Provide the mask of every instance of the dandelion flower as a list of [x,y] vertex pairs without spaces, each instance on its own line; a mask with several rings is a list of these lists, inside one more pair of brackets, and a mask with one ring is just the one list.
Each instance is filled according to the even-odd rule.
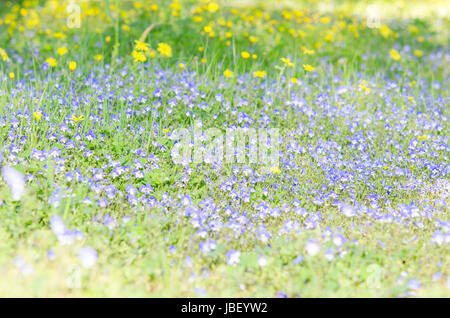
[[172,55],[172,50],[170,46],[168,44],[164,43],[159,43],[157,49],[160,54],[166,57],[171,57]]
[[290,67],[293,67],[294,65],[294,64],[290,59],[286,58],[281,58],[280,60],[286,65]]
[[141,52],[135,51],[132,52],[132,57],[134,58],[134,62],[145,62],[147,59],[145,55]]
[[57,66],[57,62],[56,59],[55,59],[52,57],[48,58],[44,61],[47,62],[50,67],[55,67]]
[[74,61],[70,61],[69,63],[69,67],[70,71],[74,71],[76,69],[77,65],[78,64]]
[[253,74],[254,77],[257,77],[262,78],[266,76],[266,71],[255,71]]
[[5,50],[1,48],[0,49],[0,57],[1,57],[3,61],[8,62],[9,60],[9,58]]
[[250,53],[249,53],[245,51],[244,51],[240,53],[242,54],[241,55],[243,59],[248,59],[250,57]]
[[226,69],[223,74],[226,78],[228,78],[233,77],[234,74],[231,70],[227,69]]
[[413,51],[413,54],[417,57],[422,57],[423,55],[423,51],[422,51],[418,49],[417,49]]
[[390,51],[390,55],[391,59],[396,60],[394,61],[398,61],[402,58],[401,57],[398,51],[394,49],[391,49]]
[[142,42],[138,40],[135,40],[135,50],[138,51],[149,51],[149,44],[147,43]]
[[69,119],[76,123],[80,121],[83,121],[84,120],[84,116],[82,115],[78,117],[77,117],[73,115],[71,115],[73,116]]
[[34,112],[33,114],[36,120],[37,121],[39,122],[41,118],[42,114],[41,112]]
[[219,5],[218,4],[214,2],[210,2],[207,7],[207,10],[212,13],[216,12],[219,8]]
[[57,49],[57,54],[61,56],[65,55],[66,53],[67,55],[68,49],[65,47],[61,47]]
[[315,69],[314,67],[308,64],[303,64],[303,67],[305,71],[309,72],[313,72]]

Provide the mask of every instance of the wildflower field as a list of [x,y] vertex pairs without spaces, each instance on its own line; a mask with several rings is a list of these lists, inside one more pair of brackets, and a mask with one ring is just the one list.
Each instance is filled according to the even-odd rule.
[[[450,297],[450,191],[449,96],[449,1],[374,1],[128,0],[0,1],[0,297],[76,297]],[[235,131],[247,134],[241,143]]]

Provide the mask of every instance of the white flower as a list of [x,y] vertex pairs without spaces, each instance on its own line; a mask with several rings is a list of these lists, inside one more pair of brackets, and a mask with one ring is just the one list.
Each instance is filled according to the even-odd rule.
[[5,181],[9,187],[10,187],[13,200],[16,201],[20,200],[25,191],[25,179],[22,173],[11,167],[3,167],[2,170],[2,174]]
[[306,243],[305,248],[307,253],[312,256],[316,255],[320,250],[320,246],[318,242],[313,239],[311,239]]

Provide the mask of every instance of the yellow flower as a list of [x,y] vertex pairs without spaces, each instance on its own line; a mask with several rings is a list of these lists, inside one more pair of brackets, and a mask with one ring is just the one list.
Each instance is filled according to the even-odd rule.
[[226,78],[228,78],[233,77],[234,74],[231,70],[227,69],[226,69],[223,74]]
[[205,26],[203,30],[205,33],[209,33],[212,32],[212,27],[210,25],[206,25],[208,26]]
[[386,25],[382,25],[380,28],[380,32],[383,37],[386,38],[390,35],[392,34],[392,32],[390,28]]
[[129,32],[130,31],[130,27],[129,26],[125,24],[125,25],[122,26],[122,28],[125,32]]
[[179,63],[179,65],[180,69],[184,69],[185,68],[185,64],[183,63]]
[[252,36],[251,37],[250,35],[249,40],[251,43],[256,43],[258,40],[256,37]]
[[359,88],[363,90],[368,93],[372,92],[371,91],[371,88],[370,88],[366,86],[366,82],[364,79],[359,86]]
[[302,48],[303,54],[308,55],[312,55],[316,52],[313,50],[307,49],[306,47],[302,46]]
[[293,64],[290,59],[286,58],[281,58],[280,60],[286,65],[290,67],[293,67],[294,66],[294,62]]
[[1,48],[0,49],[0,57],[1,57],[3,61],[8,62],[9,60],[9,58],[5,50]]
[[144,62],[148,59],[146,57],[142,52],[132,51],[132,57],[134,58],[134,62]]
[[256,77],[262,78],[266,76],[266,71],[255,71],[253,74],[253,75],[256,79]]
[[418,136],[418,140],[420,141],[424,141],[429,138],[428,137],[427,135],[422,135],[424,136]]
[[9,75],[10,78],[13,79],[15,78],[15,74],[12,72],[10,72]]
[[396,60],[394,61],[398,61],[402,58],[401,57],[398,51],[394,49],[391,49],[390,51],[390,55],[391,59]]
[[207,7],[207,10],[212,13],[216,12],[219,8],[218,4],[214,2],[210,2]]
[[105,40],[108,44],[111,40],[111,37],[109,36],[108,35],[105,39]]
[[95,56],[95,58],[97,61],[101,61],[103,59],[103,55],[99,54]]
[[202,52],[204,50],[203,46],[200,46],[198,49],[199,52]]
[[291,77],[291,81],[293,84],[297,84],[298,83],[298,79],[294,77],[292,79]]
[[231,38],[232,37],[232,33],[228,31],[228,32],[225,33],[225,37],[227,38]]
[[249,53],[245,51],[241,52],[241,54],[242,58],[247,59],[250,57],[250,53]]
[[409,96],[408,99],[413,103],[415,103],[415,99],[411,96]]
[[54,37],[58,39],[64,38],[67,36],[63,35],[65,34],[61,32],[57,32],[53,34]]
[[152,7],[150,7],[152,11],[157,11],[158,9],[158,5],[154,4],[152,5],[150,6]]
[[423,51],[422,51],[418,49],[417,49],[413,51],[413,54],[418,57],[422,57],[423,55]]
[[409,25],[408,28],[410,32],[416,34],[414,33],[418,33],[419,30],[418,27],[417,27],[413,25]]
[[303,67],[305,71],[309,72],[313,72],[315,69],[314,67],[308,64],[303,64]]
[[279,167],[275,166],[272,166],[270,169],[270,170],[273,174],[277,174],[281,173],[281,169],[280,171]]
[[202,22],[203,21],[203,17],[199,16],[193,16],[194,23],[195,22]]
[[206,63],[206,59],[204,58],[202,58],[201,61],[202,64],[205,64]]
[[69,50],[65,47],[61,47],[57,49],[57,54],[61,56],[65,55],[68,51]]
[[160,54],[166,57],[171,57],[172,55],[172,50],[170,46],[168,44],[164,43],[159,43],[157,49]]
[[252,54],[252,59],[256,59],[257,57],[257,55],[256,54]]
[[76,69],[77,65],[78,64],[74,61],[70,61],[69,63],[69,67],[70,71],[74,71]]
[[69,119],[76,123],[80,121],[83,121],[84,120],[84,116],[82,115],[79,117],[75,117],[77,116],[71,115],[73,116]]
[[37,121],[39,122],[41,118],[42,114],[41,112],[34,112],[33,114],[36,120]]
[[55,59],[52,57],[48,58],[44,61],[47,62],[50,67],[55,67],[57,66],[57,62],[56,59]]
[[147,43],[142,42],[138,40],[135,40],[135,50],[138,51],[148,51],[149,49],[149,44]]

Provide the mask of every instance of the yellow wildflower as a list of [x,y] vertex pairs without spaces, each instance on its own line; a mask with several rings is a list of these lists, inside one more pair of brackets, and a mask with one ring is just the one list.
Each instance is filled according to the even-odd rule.
[[305,71],[309,72],[313,72],[315,69],[314,67],[308,64],[303,64],[303,67]]
[[70,71],[74,71],[76,69],[77,65],[78,64],[74,61],[70,61],[69,63],[69,67]]
[[278,169],[280,168],[276,166],[272,166],[270,169],[270,170],[273,174],[277,174],[281,173],[281,169]]
[[39,122],[41,118],[42,114],[41,112],[34,112],[33,114],[36,120],[37,121]]
[[294,65],[290,59],[286,58],[281,58],[280,60],[286,65],[290,67],[293,67]]
[[0,57],[1,57],[3,61],[8,62],[9,60],[9,58],[5,50],[1,48],[0,49]]
[[68,51],[69,50],[65,47],[61,47],[57,49],[57,54],[61,56],[65,55]]
[[302,48],[303,54],[308,55],[312,55],[316,52],[313,50],[307,49],[306,47],[302,46]]
[[254,77],[257,77],[262,78],[266,76],[266,71],[255,71],[253,74]]
[[231,70],[227,69],[226,69],[223,74],[226,78],[228,78],[233,77],[234,74]]
[[142,52],[132,51],[132,57],[134,58],[134,62],[144,62],[148,59],[146,57]]
[[149,49],[149,44],[147,43],[142,42],[138,40],[135,40],[135,50],[138,51],[148,51]]
[[210,2],[207,7],[207,10],[212,13],[216,12],[219,8],[218,4],[214,2]]
[[168,44],[164,43],[159,43],[157,49],[160,54],[166,57],[171,57],[172,55],[172,50],[170,46]]
[[413,51],[413,54],[418,57],[422,57],[423,55],[423,51],[422,51],[418,49],[417,49]]
[[402,58],[401,57],[398,51],[394,49],[391,49],[390,51],[390,55],[391,59],[396,60],[394,61],[398,61]]
[[55,59],[52,57],[48,58],[44,61],[47,62],[50,67],[55,67],[57,66],[57,62],[56,59]]
[[250,53],[249,53],[245,51],[241,52],[241,54],[242,58],[247,59],[250,57]]
[[84,120],[84,116],[82,115],[79,117],[75,117],[77,116],[71,115],[73,116],[69,119],[76,123],[80,121],[83,121]]

